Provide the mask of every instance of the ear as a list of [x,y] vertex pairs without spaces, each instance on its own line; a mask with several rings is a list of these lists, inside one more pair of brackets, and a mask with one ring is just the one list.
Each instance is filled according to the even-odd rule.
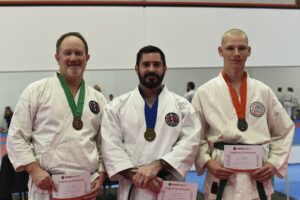
[[86,57],[86,63],[90,58],[90,54],[87,54]]
[[218,47],[218,52],[221,57],[223,57],[223,51],[221,46]]
[[168,71],[167,70],[167,65],[164,65],[164,72]]
[[248,58],[251,54],[251,46],[249,46],[248,49]]
[[135,71],[137,75],[138,73],[138,67],[139,69],[138,65],[135,65]]
[[55,58],[58,63],[59,61],[59,56],[57,52],[55,55]]

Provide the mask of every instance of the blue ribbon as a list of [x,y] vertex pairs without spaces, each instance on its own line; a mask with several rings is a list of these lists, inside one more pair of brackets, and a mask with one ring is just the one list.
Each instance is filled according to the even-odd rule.
[[155,127],[157,115],[158,101],[158,97],[157,97],[152,107],[150,108],[146,102],[145,103],[145,107],[144,112],[145,110],[145,117],[147,129],[148,128],[154,129]]

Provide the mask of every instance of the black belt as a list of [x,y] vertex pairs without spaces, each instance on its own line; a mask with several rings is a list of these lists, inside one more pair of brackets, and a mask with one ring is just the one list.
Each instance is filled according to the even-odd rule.
[[[263,183],[259,181],[256,181],[256,185],[258,192],[260,200],[267,200],[267,197],[264,188]],[[221,200],[223,194],[227,181],[227,179],[220,179],[219,186],[218,188],[216,200]],[[214,143],[214,148],[221,150],[224,150],[224,146],[227,145],[250,145],[248,144],[234,143],[230,143],[218,142],[216,143]]]

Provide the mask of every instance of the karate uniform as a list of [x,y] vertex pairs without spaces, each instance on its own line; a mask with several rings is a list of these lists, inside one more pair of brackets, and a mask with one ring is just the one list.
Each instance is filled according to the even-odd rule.
[[192,102],[193,97],[195,92],[195,90],[190,90],[190,91],[184,94],[184,97],[190,102]]
[[[123,170],[149,164],[154,161],[159,159],[163,159],[172,166],[172,170],[168,171],[172,174],[172,180],[183,181],[186,174],[190,169],[198,151],[200,136],[200,124],[196,113],[192,105],[185,99],[169,91],[165,86],[159,96],[156,122],[155,127],[156,139],[150,142],[145,140],[144,135],[146,128],[145,116],[144,111],[145,102],[140,93],[138,88],[130,92],[115,99],[106,107],[102,125],[102,149],[105,166],[109,176],[113,180],[118,179],[120,184],[118,195],[118,200],[127,200],[131,182],[117,174]],[[133,187],[131,194],[131,199],[138,200],[153,200],[157,199],[157,195],[149,190]]]
[[[83,123],[83,128],[80,130],[75,130],[72,125],[73,119],[73,115],[62,87],[56,75],[55,76],[38,81],[31,84],[24,90],[16,106],[8,136],[7,143],[7,150],[11,161],[16,171],[20,171],[24,170],[24,166],[35,161],[39,162],[40,166],[51,174],[72,173],[88,172],[93,173],[100,171],[104,171],[101,154],[100,137],[101,122],[106,101],[103,95],[89,86],[85,85],[85,99],[81,118]],[[50,199],[47,191],[42,190],[37,187],[30,178],[28,185],[29,189],[29,200],[45,200]],[[80,92],[78,91],[75,100],[76,103]]]
[[[269,162],[273,164],[276,169],[276,175],[280,177],[284,177],[287,169],[289,155],[294,133],[294,125],[271,89],[260,81],[247,77],[247,89],[246,112],[245,118],[248,124],[248,128],[245,132],[240,131],[237,127],[238,118],[232,101],[228,87],[221,73],[220,72],[219,76],[209,81],[200,87],[196,92],[192,103],[200,115],[202,128],[202,132],[199,153],[195,165],[199,175],[205,171],[205,163],[211,159],[216,160],[223,164],[223,151],[212,147],[213,143],[218,142],[253,144],[265,144],[264,163]],[[222,199],[234,200],[247,199],[255,199],[259,198],[256,186],[256,182],[251,177],[250,173],[236,173],[228,179]],[[211,193],[213,181],[219,183],[219,179],[215,178],[208,170],[207,172],[204,188],[206,199],[215,199],[216,195]],[[274,191],[270,180],[263,183],[267,196],[271,195]]]
[[292,114],[293,108],[294,107],[298,105],[297,100],[294,93],[289,91],[288,92],[284,94],[283,101],[283,106],[286,111],[291,118],[293,118],[293,112]]

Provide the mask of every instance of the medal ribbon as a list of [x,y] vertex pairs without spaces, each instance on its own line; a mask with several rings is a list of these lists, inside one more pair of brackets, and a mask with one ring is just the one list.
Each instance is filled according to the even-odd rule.
[[[157,115],[158,101],[158,97],[162,90],[164,86],[162,86],[159,91],[156,99],[154,103],[151,108],[150,108],[146,102],[145,101],[145,106],[144,110],[146,123],[146,128],[153,129],[155,128],[156,121]],[[144,97],[142,89],[139,86],[139,91],[142,96]]]
[[82,113],[83,109],[85,93],[85,84],[84,80],[81,81],[80,88],[79,96],[77,106],[76,105],[74,98],[68,86],[66,81],[62,75],[58,73],[57,72],[57,76],[60,82],[65,94],[70,108],[75,119],[76,118],[81,118]]
[[228,77],[225,73],[226,72],[222,71],[222,75],[229,89],[230,93],[233,103],[234,107],[238,117],[238,119],[245,119],[246,108],[247,90],[247,73],[244,73],[241,84],[240,91],[241,100],[240,102],[237,94],[235,90],[231,84]]
[[146,102],[145,103],[145,107],[144,112],[145,110],[145,116],[147,129],[150,128],[150,129],[154,129],[155,127],[157,115],[158,101],[158,97],[157,97],[152,107],[150,108]]

